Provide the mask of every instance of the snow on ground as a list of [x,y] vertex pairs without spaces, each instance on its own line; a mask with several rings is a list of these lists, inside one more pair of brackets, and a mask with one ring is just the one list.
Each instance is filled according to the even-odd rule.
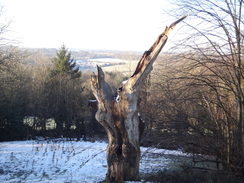
[[[0,182],[12,183],[13,182],[21,182],[32,183],[36,182],[41,183],[66,183],[70,182],[75,183],[95,183],[104,180],[106,172],[106,148],[107,144],[104,142],[100,142],[70,141],[59,139],[54,140],[26,141],[0,142]],[[186,160],[187,155],[179,151],[171,151],[152,148],[147,148],[141,147],[141,157],[140,174],[152,173],[151,172],[179,166],[179,164]]]

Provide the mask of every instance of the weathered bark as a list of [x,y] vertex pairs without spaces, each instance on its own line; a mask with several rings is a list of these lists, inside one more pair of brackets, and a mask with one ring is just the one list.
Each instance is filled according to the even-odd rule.
[[117,91],[116,95],[111,88],[106,82],[104,73],[100,67],[97,67],[98,75],[93,74],[91,77],[91,85],[92,91],[98,102],[98,110],[96,114],[96,118],[100,124],[104,127],[108,137],[107,156],[107,169],[106,182],[122,182],[125,180],[135,181],[140,179],[139,173],[140,151],[140,138],[143,132],[143,123],[139,116],[138,107],[139,91],[148,74],[151,72],[153,64],[161,50],[164,46],[168,38],[169,33],[176,25],[178,23],[187,17],[184,16],[166,28],[149,50],[145,52],[140,60],[134,73],[128,80],[121,83],[121,87]]

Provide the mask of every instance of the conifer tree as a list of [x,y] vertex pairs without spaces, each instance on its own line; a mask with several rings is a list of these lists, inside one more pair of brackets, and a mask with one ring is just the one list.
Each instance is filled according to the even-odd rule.
[[64,132],[68,133],[73,123],[76,123],[78,112],[80,108],[81,103],[76,98],[81,92],[80,81],[81,71],[77,67],[75,61],[71,58],[71,54],[65,46],[66,45],[62,45],[58,51],[57,50],[56,56],[53,60],[53,67],[51,71],[51,78],[49,99],[51,106],[52,115],[56,123],[56,127],[58,135],[65,135]]
[[53,75],[56,75],[62,73],[70,74],[72,78],[75,78],[80,77],[81,74],[79,70],[76,66],[75,60],[71,59],[71,54],[65,46],[66,45],[62,45],[59,50],[56,54],[56,56],[53,60],[54,67],[53,70]]

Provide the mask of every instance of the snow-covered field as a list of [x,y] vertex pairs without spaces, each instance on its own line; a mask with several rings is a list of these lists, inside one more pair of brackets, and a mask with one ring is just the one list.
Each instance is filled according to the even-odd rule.
[[[89,183],[102,181],[105,177],[106,171],[106,148],[107,144],[104,142],[100,142],[70,141],[59,139],[54,140],[48,140],[1,142],[0,145],[0,182],[21,182],[32,183],[36,182],[41,183],[66,183],[70,182]],[[140,173],[144,174],[159,170],[177,168],[183,161],[187,161],[191,157],[179,151],[173,151],[151,148],[147,148],[141,147],[141,156]]]

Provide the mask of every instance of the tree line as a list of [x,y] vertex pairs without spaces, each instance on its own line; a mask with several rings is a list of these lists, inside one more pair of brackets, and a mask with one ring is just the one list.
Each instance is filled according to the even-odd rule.
[[[95,122],[91,114],[92,113],[87,104],[92,97],[89,91],[89,86],[86,86],[86,81],[88,77],[80,72],[76,66],[75,61],[71,58],[71,54],[64,45],[57,51],[55,58],[50,58],[41,53],[31,54],[16,47],[6,47],[2,50],[0,68],[1,72],[0,99],[0,125],[1,135],[0,140],[14,140],[26,138],[30,138],[36,136],[51,136],[56,137],[65,136],[81,138],[83,136],[87,135],[85,129],[85,123],[93,121],[92,131],[86,130],[90,133],[95,130],[96,132],[101,131]],[[48,129],[48,124],[51,125]]]

